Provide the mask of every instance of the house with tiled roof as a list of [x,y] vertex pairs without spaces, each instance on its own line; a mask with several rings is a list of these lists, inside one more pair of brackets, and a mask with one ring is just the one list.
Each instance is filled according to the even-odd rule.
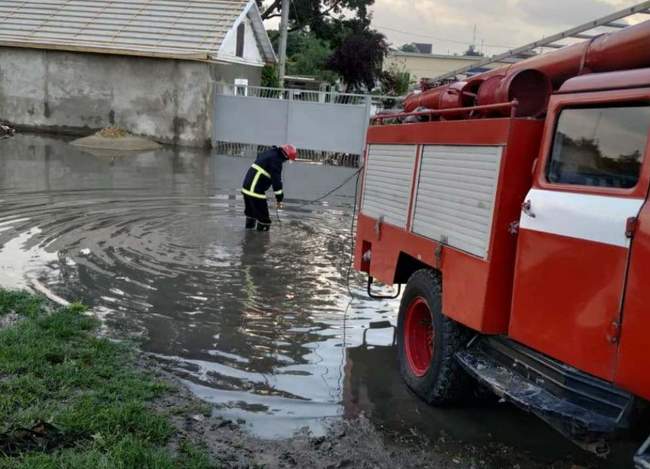
[[3,0],[0,4],[0,119],[25,128],[56,130],[74,133],[87,133],[102,127],[117,126],[160,141],[188,145],[203,145],[210,141],[212,96],[216,84],[260,85],[262,66],[275,63],[276,58],[255,0]]

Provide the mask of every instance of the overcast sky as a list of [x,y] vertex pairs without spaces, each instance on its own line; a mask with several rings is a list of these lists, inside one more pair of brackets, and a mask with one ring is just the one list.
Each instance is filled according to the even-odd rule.
[[477,29],[477,45],[485,44],[484,50],[489,55],[502,52],[507,48],[522,45],[639,3],[641,1],[631,0],[375,0],[373,10],[373,27],[384,33],[395,48],[407,42],[433,43],[433,53],[462,53],[472,41],[474,24]]

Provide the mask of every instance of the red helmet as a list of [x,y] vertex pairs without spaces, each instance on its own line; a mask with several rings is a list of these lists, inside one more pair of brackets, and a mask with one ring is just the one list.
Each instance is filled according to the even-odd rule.
[[285,144],[280,147],[286,158],[290,160],[294,160],[296,159],[298,154],[297,150],[295,146],[290,144]]

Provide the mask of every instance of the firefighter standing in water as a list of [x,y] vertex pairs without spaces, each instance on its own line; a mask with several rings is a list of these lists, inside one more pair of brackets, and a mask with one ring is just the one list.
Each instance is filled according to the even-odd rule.
[[279,147],[274,147],[258,155],[256,161],[249,169],[244,179],[242,189],[245,205],[246,229],[252,229],[257,227],[257,231],[266,231],[270,229],[271,221],[265,192],[272,186],[278,207],[281,207],[284,196],[282,180],[282,164],[288,160],[295,160],[297,156],[297,149],[292,145],[286,144]]

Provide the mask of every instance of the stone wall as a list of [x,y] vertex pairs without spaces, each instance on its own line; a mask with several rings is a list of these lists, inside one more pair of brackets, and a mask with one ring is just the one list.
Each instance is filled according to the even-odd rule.
[[146,136],[161,142],[192,146],[210,145],[213,80],[231,82],[236,78],[248,78],[251,85],[259,84],[261,69],[256,67],[164,59],[18,48],[0,48],[0,120],[5,120],[19,127],[75,134],[87,134],[104,127],[115,126],[124,128],[135,134]]

